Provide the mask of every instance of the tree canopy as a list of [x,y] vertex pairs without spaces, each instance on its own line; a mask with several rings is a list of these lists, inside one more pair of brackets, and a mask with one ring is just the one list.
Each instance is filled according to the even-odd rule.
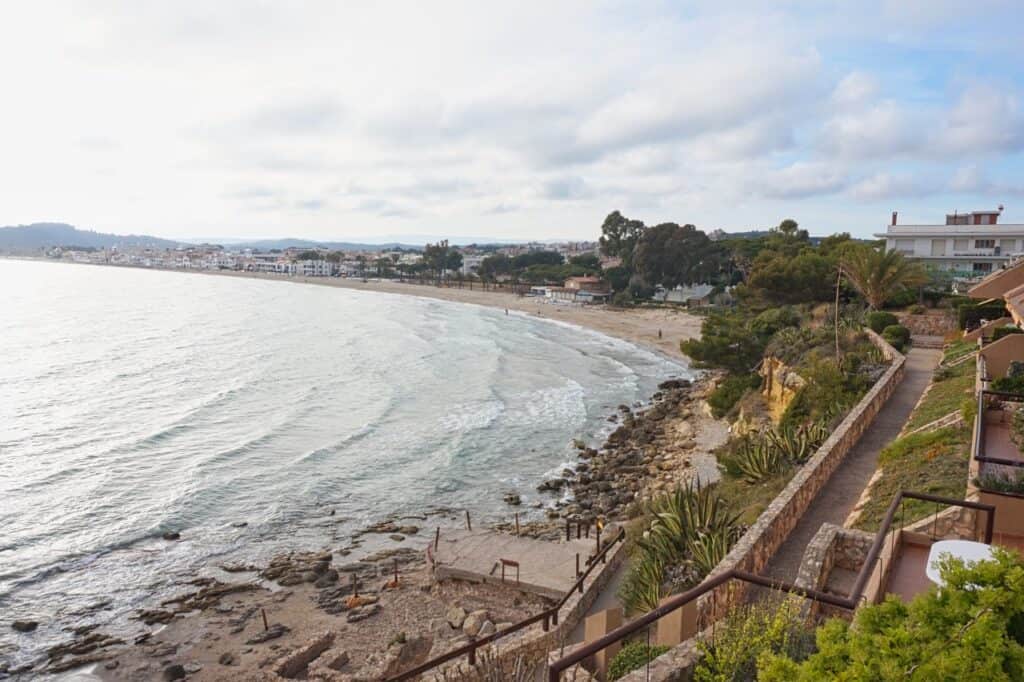
[[842,260],[843,273],[865,299],[871,308],[877,310],[895,293],[908,287],[921,285],[927,282],[927,276],[917,262],[910,261],[897,251],[887,251],[883,248],[879,249],[866,245],[860,245],[845,251]]

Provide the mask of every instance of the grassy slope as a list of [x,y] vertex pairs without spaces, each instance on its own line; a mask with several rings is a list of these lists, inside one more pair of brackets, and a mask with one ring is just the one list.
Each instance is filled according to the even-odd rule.
[[975,364],[969,361],[948,370],[938,370],[932,384],[923,400],[915,409],[909,420],[906,428],[909,431],[929,423],[959,409],[965,400],[972,396],[975,376]]

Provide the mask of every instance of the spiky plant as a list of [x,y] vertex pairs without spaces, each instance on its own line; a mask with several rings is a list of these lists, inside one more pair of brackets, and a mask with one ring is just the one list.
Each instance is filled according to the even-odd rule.
[[780,450],[773,447],[767,440],[745,441],[737,451],[732,460],[733,465],[746,480],[756,483],[766,479],[777,473],[784,467],[785,463]]
[[619,589],[618,595],[627,612],[632,613],[652,610],[657,607],[665,594],[665,562],[657,552],[642,542],[639,552],[633,557],[633,561]]

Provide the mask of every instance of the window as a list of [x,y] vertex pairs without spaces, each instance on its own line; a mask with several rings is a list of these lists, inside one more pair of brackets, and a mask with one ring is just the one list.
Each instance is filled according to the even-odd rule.
[[994,248],[995,244],[995,239],[977,239],[974,243],[974,248],[981,249]]
[[931,256],[935,257],[946,256],[946,239],[933,239],[931,242]]
[[1016,251],[1016,239],[1001,239],[999,243],[1001,249],[1004,254],[1011,253]]
[[912,255],[914,252],[915,239],[895,239],[895,249],[903,254]]
[[954,250],[958,252],[966,251],[969,247],[969,239],[956,239],[955,241]]
[[992,271],[992,263],[982,262],[984,263],[973,263],[972,269],[976,272],[988,273]]

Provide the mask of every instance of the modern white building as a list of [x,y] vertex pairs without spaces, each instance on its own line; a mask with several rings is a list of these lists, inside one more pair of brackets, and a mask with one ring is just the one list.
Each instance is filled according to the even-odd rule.
[[897,225],[897,212],[892,213],[892,221],[884,233],[875,233],[875,237],[886,239],[886,250],[896,250],[909,257],[920,260],[928,266],[965,273],[987,273],[1000,268],[1016,257],[1024,253],[1024,224],[999,224],[998,220],[1004,208],[1000,205],[997,210],[947,214],[945,225]]

